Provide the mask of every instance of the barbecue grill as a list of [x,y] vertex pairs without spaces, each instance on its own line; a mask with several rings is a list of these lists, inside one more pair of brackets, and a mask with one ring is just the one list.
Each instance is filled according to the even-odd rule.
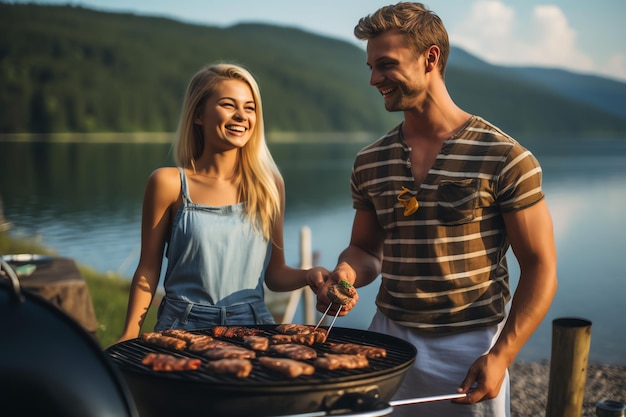
[[[28,292],[22,292],[17,276],[6,262],[0,260],[0,278],[7,276],[8,280],[0,279],[0,333],[5,336],[0,347],[0,380],[11,382],[0,391],[1,410],[8,415],[43,415],[54,417],[138,416],[141,409],[141,417],[180,416],[243,416],[324,417],[328,416],[377,417],[389,415],[395,406],[461,398],[465,394],[454,394],[390,401],[400,384],[405,373],[414,363],[416,351],[413,346],[402,340],[388,335],[354,329],[334,328],[327,342],[350,343],[386,348],[387,358],[369,358],[370,367],[360,370],[318,371],[313,375],[290,379],[262,368],[257,364],[248,379],[213,374],[206,370],[174,372],[155,372],[140,363],[147,353],[164,353],[206,359],[187,351],[175,352],[147,344],[139,339],[118,343],[103,352],[91,336],[66,314],[45,300]],[[248,326],[264,331],[268,336],[278,333],[275,325],[267,326]],[[313,345],[319,355],[331,351],[328,344]],[[193,331],[208,334],[212,328]],[[240,345],[241,341],[221,338]]]
[[[0,259],[0,357],[0,413],[4,416],[89,417],[137,417],[138,413],[129,390],[116,366],[110,361],[90,334],[68,315],[50,302],[30,292],[21,290],[19,279],[8,264]],[[4,279],[5,270],[8,280]]]
[[[172,372],[156,372],[140,363],[147,353],[167,353],[182,357],[197,358],[207,362],[203,356],[186,351],[174,351],[148,344],[139,339],[133,339],[113,345],[105,351],[120,370],[132,393],[140,415],[154,417],[178,415],[245,416],[276,416],[288,414],[300,414],[337,409],[348,395],[364,395],[372,400],[384,402],[389,400],[397,390],[405,373],[415,360],[416,351],[413,345],[401,339],[387,335],[363,330],[333,327],[326,343],[313,345],[319,356],[331,351],[328,343],[352,343],[385,348],[387,352],[386,358],[369,358],[370,367],[353,370],[317,370],[313,375],[292,379],[261,367],[253,360],[254,367],[249,377],[241,379],[234,376],[213,373],[203,370]],[[247,327],[263,330],[266,335],[277,334],[276,325],[252,325]],[[211,335],[211,329],[199,329],[192,332]],[[242,346],[243,342],[239,339],[221,338]],[[257,352],[257,357],[262,356],[264,352]]]

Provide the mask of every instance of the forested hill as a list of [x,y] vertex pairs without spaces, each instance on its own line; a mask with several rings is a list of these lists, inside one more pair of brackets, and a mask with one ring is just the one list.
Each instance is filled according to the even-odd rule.
[[[195,25],[164,18],[95,11],[80,7],[0,3],[0,133],[31,132],[158,132],[175,130],[185,88],[191,76],[204,65],[218,61],[241,63],[254,73],[260,84],[268,132],[360,132],[383,133],[400,120],[401,115],[386,113],[380,95],[370,85],[364,50],[349,43],[286,27],[255,24],[243,24],[225,28]],[[626,137],[626,83],[554,70],[492,66],[453,47],[446,79],[453,98],[465,110],[484,117],[514,135],[577,137]]]

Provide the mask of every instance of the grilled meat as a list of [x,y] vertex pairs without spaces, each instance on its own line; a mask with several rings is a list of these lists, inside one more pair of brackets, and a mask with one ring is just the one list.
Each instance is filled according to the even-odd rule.
[[290,323],[280,324],[280,325],[276,326],[275,330],[280,333],[285,334],[309,334],[315,328],[309,325]]
[[237,346],[232,343],[226,341],[216,340],[208,340],[204,341],[200,340],[202,341],[197,341],[191,344],[188,348],[189,351],[196,353],[202,353],[208,350],[217,348],[221,348],[231,346]]
[[325,343],[327,338],[328,333],[326,329],[318,328],[313,331],[313,335],[315,336],[315,343]]
[[204,352],[203,355],[209,359],[215,360],[220,359],[252,359],[256,357],[256,353],[252,350],[234,345],[230,346],[221,347],[210,349]]
[[295,378],[301,375],[312,375],[316,369],[312,365],[302,362],[287,358],[276,358],[265,356],[259,358],[259,364],[263,367],[282,374],[287,377],[291,378]]
[[281,356],[296,360],[304,360],[313,359],[317,357],[317,352],[313,349],[307,346],[299,344],[276,344],[278,345],[273,345],[268,348],[268,353],[275,354],[273,355]]
[[252,363],[247,359],[227,358],[208,362],[204,367],[209,371],[222,374],[230,374],[240,378],[245,378],[249,376],[253,368]]
[[249,348],[256,351],[267,351],[269,344],[269,338],[262,336],[245,336],[243,340],[244,345]]
[[315,329],[315,327],[310,325],[296,324],[281,324],[276,327],[276,331],[282,334],[291,335],[304,335],[313,334],[315,337],[314,343],[325,343],[327,335],[327,330],[319,328]]
[[288,344],[295,343],[308,346],[312,346],[316,342],[316,338],[314,334],[310,333],[311,334],[295,334],[291,335],[279,334],[272,335],[270,340],[272,344]]
[[314,361],[314,367],[326,370],[347,369],[358,369],[370,366],[366,356],[350,354],[333,354],[327,353],[323,356],[319,357]]
[[212,333],[214,337],[222,337],[228,328],[227,326],[214,326],[212,329]]
[[180,371],[195,370],[199,368],[202,363],[200,359],[190,358],[180,358],[169,354],[155,353],[148,353],[142,360],[142,364],[150,367],[155,371]]
[[330,348],[333,353],[348,354],[359,355],[364,356],[370,358],[382,358],[386,357],[386,349],[381,347],[377,347],[357,344],[355,343],[344,343],[338,344],[334,343],[330,343]]
[[206,335],[193,333],[182,329],[168,329],[170,330],[165,330],[161,333],[165,336],[174,337],[186,341],[190,345],[191,345],[197,342],[207,342],[213,340],[212,336]]
[[142,334],[141,339],[146,343],[174,350],[182,350],[187,346],[187,342],[178,338],[166,336],[159,332],[146,332]]
[[265,333],[260,329],[250,328],[242,326],[213,326],[212,332],[214,337],[237,338],[241,339],[246,336],[259,335]]
[[356,295],[356,289],[347,281],[343,280],[338,283],[330,287],[327,293],[328,298],[333,302],[341,305],[345,305],[351,302]]

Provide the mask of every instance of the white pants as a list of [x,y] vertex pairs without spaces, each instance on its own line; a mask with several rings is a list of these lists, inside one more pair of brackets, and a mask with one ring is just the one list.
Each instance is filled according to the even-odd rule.
[[[475,360],[487,352],[495,343],[504,323],[486,328],[450,335],[428,335],[420,334],[409,328],[399,325],[377,312],[372,320],[369,330],[398,337],[413,344],[417,350],[415,363],[407,372],[400,387],[392,399],[401,400],[436,395],[455,394],[471,365]],[[508,371],[498,396],[494,399],[471,405],[457,404],[447,401],[397,406],[393,408],[392,417],[425,416],[450,417],[510,417],[510,402],[509,378]]]

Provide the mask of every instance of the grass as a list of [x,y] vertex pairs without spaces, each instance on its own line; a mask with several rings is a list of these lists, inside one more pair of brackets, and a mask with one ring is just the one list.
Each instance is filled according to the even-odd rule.
[[[77,265],[87,284],[91,296],[95,314],[99,324],[97,332],[97,339],[100,345],[104,348],[116,342],[121,334],[123,328],[126,312],[130,287],[130,278],[121,276],[100,273],[87,266]],[[24,253],[49,255],[54,256],[56,254],[38,243],[35,238],[12,238],[7,231],[0,231],[0,254],[17,254]],[[158,304],[161,296],[157,296],[144,322],[143,330],[152,330],[156,321],[156,313]]]
[[[103,347],[107,347],[116,342],[121,334],[124,324],[131,282],[129,278],[115,275],[105,275],[97,272],[88,267],[79,265],[79,268],[88,285],[95,313],[99,324],[97,334],[98,340]],[[153,329],[156,322],[156,316],[157,308],[160,302],[160,295],[157,294],[143,324],[143,330],[150,331]]]

